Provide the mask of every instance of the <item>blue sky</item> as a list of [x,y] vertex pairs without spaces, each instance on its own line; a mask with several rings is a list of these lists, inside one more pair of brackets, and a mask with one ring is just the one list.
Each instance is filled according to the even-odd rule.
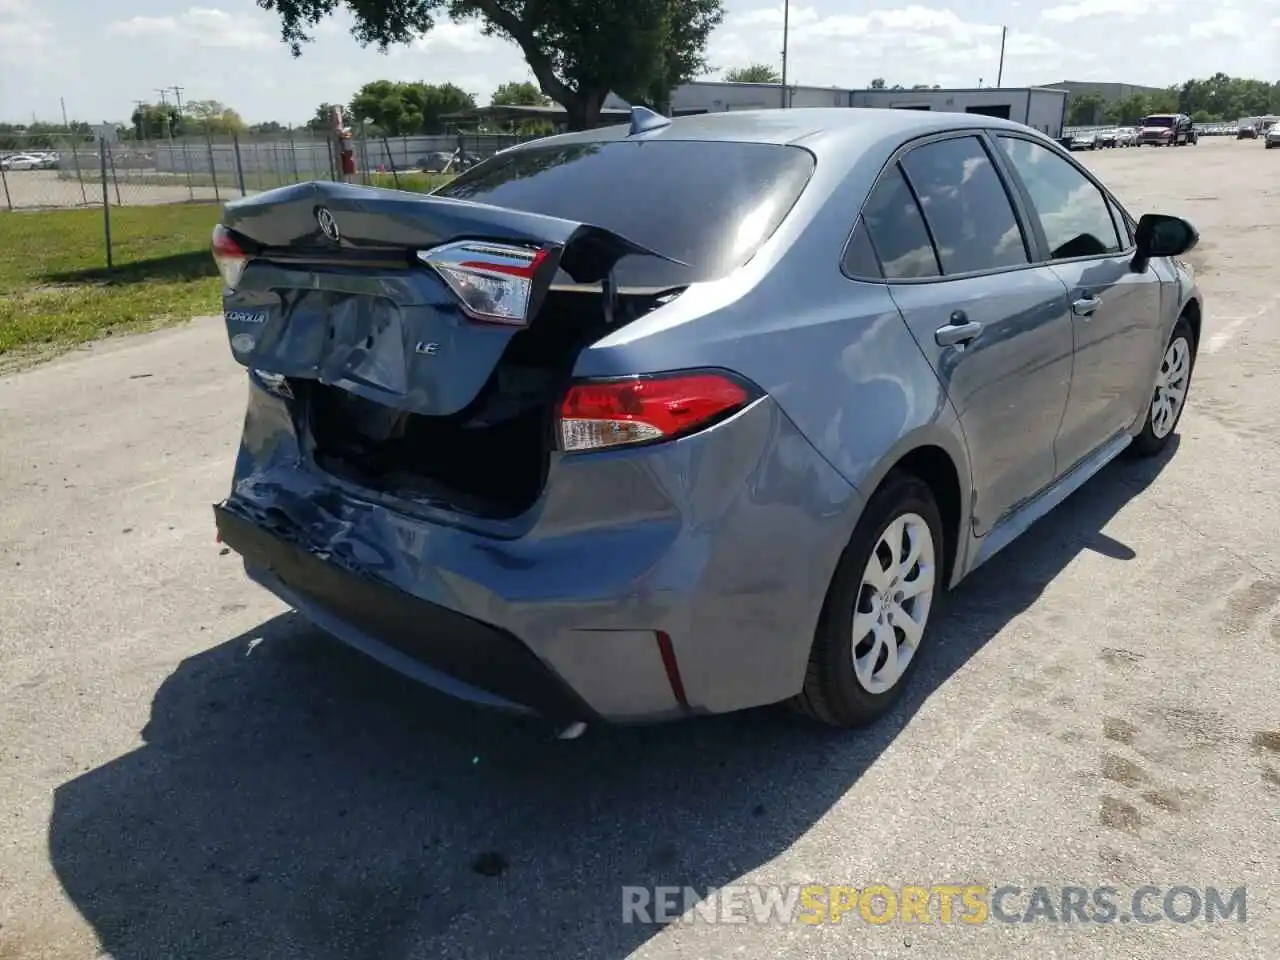
[[[299,61],[278,40],[278,23],[249,0],[203,0],[199,6],[176,0],[0,0],[0,120],[58,119],[62,96],[72,117],[94,122],[127,118],[136,99],[155,99],[154,87],[181,85],[187,99],[216,99],[237,110],[249,121],[305,122],[320,101],[345,101],[360,84],[377,78],[454,82],[485,100],[499,83],[530,78],[516,47],[482,37],[475,25],[443,23],[427,37],[385,56],[355,44],[344,16],[326,23]],[[1164,85],[1218,71],[1273,80],[1280,77],[1280,2],[1276,0],[1164,0],[1155,8],[1134,0],[957,0],[949,3],[896,5],[882,0],[856,5],[838,0],[792,0],[790,77],[799,84],[861,86],[877,76],[893,82],[968,86],[995,81],[1001,23],[1010,28],[1004,80],[1006,86],[1088,79]],[[710,59],[719,70],[758,61],[780,62],[781,3],[727,0],[728,17],[710,41]]]

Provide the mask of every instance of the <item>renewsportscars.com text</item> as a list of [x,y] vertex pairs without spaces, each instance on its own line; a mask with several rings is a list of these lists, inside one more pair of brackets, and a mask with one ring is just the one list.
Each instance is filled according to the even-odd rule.
[[739,885],[699,890],[689,887],[651,887],[629,886],[622,888],[622,918],[624,923],[831,924],[845,923],[890,924],[1086,923],[1091,924],[1134,923],[1247,922],[1247,891],[1243,886],[1233,888],[1144,885],[1125,892],[1116,887],[987,885],[983,884],[881,885],[856,886],[811,884],[786,886]]

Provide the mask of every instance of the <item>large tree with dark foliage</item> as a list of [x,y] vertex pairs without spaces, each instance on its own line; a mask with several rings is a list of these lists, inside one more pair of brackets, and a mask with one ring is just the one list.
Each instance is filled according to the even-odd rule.
[[359,42],[383,48],[409,42],[430,30],[441,15],[457,21],[480,20],[486,34],[504,37],[519,46],[543,93],[566,108],[571,128],[582,129],[596,125],[606,96],[612,92],[630,101],[663,106],[672,88],[708,70],[704,53],[709,34],[723,19],[723,0],[257,0],[259,6],[280,15],[283,39],[297,57],[310,39],[309,30],[340,8],[348,9],[355,21],[353,34]]

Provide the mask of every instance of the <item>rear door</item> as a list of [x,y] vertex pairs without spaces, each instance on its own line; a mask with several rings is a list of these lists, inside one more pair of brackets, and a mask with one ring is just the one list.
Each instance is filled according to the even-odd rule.
[[1059,470],[1068,470],[1129,427],[1149,398],[1152,351],[1159,336],[1160,282],[1150,263],[1141,274],[1132,272],[1133,247],[1129,228],[1097,183],[1074,162],[1043,145],[1013,134],[995,137],[1033,211],[1033,224],[1052,269],[1068,287],[1076,358],[1071,394],[1056,442]]
[[977,133],[935,137],[912,145],[884,171],[863,209],[862,223],[892,295],[912,333],[942,381],[961,420],[973,466],[975,534],[982,535],[1017,506],[1047,486],[1056,475],[1053,444],[1070,389],[1073,344],[1065,286],[1053,270],[1032,264],[1022,217],[990,155],[991,146]]

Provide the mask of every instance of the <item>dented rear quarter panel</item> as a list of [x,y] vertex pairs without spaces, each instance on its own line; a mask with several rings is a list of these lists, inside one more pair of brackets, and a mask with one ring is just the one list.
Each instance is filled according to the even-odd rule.
[[[663,630],[671,636],[691,710],[717,712],[774,702],[797,692],[829,577],[863,503],[855,490],[808,442],[774,401],[766,397],[725,422],[690,438],[646,448],[554,456],[545,495],[529,513],[510,521],[472,521],[350,491],[309,464],[305,440],[285,402],[253,383],[229,506],[254,522],[284,526],[309,549],[423,599],[506,628],[561,675],[572,665],[581,694],[589,703],[617,685],[614,632]],[[634,703],[634,714],[610,719],[653,719],[679,713],[665,682]]]

